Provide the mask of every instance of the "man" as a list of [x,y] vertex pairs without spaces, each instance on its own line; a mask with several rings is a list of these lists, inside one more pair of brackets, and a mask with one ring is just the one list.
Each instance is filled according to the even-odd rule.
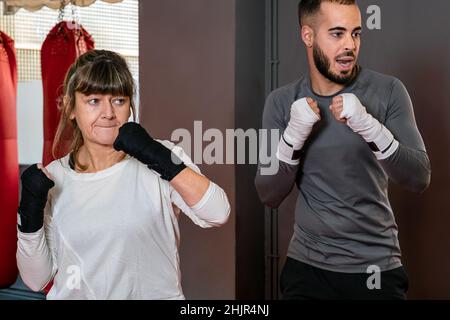
[[[430,183],[430,164],[423,141],[416,125],[411,100],[403,84],[397,79],[358,66],[357,62],[360,46],[361,14],[355,0],[302,0],[299,4],[299,17],[302,40],[306,47],[309,71],[296,82],[272,92],[267,99],[263,119],[263,129],[279,129],[282,135],[276,153],[279,169],[276,175],[265,175],[259,170],[255,181],[262,203],[274,208],[278,207],[296,183],[299,191],[295,212],[294,232],[289,246],[287,260],[281,274],[280,285],[283,299],[405,299],[408,286],[408,278],[402,265],[397,226],[388,198],[388,179],[414,192],[423,192]],[[380,283],[367,270],[379,271]]]

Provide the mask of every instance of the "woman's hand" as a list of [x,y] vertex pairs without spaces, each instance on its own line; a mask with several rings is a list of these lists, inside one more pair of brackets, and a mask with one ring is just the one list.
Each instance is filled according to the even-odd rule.
[[53,179],[47,169],[41,164],[37,164],[37,168],[41,170],[47,177],[48,179],[53,180]]
[[26,169],[21,176],[22,188],[20,205],[18,211],[20,218],[19,226],[18,227],[21,232],[26,233],[32,233],[37,231],[42,228],[44,221],[44,211],[49,190],[55,185],[51,178],[51,177],[47,170],[40,164],[35,164]]
[[128,122],[119,129],[119,133],[113,145],[115,150],[119,151],[123,151],[137,159],[160,174],[163,179],[170,181],[182,171],[186,168],[183,162],[167,148],[150,136],[143,127],[136,123],[132,122]]

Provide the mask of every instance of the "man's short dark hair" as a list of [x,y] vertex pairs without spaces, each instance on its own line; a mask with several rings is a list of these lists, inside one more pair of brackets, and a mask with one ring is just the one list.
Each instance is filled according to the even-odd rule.
[[322,2],[327,2],[345,5],[352,5],[356,4],[356,0],[300,0],[298,7],[298,15],[300,27],[303,26],[303,23],[306,17],[311,16],[317,14],[320,10],[320,9]]

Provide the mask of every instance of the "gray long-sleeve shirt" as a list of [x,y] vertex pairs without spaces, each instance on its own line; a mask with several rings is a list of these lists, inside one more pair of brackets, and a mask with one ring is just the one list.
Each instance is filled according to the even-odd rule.
[[318,102],[322,120],[317,123],[302,150],[300,165],[295,166],[279,161],[279,171],[273,175],[261,175],[261,163],[255,181],[262,203],[277,208],[290,192],[296,182],[299,192],[295,212],[294,232],[288,250],[288,256],[316,267],[337,272],[354,273],[366,272],[369,266],[376,265],[383,271],[401,266],[401,254],[398,238],[398,230],[388,196],[388,183],[389,179],[411,191],[423,192],[429,184],[431,173],[430,164],[423,141],[416,125],[411,100],[406,89],[398,79],[366,69],[361,67],[357,80],[337,94],[352,93],[356,95],[369,113],[388,128],[400,144],[396,152],[386,160],[378,161],[366,142],[346,125],[336,121],[328,108],[334,96],[326,97],[313,93],[308,74],[295,82],[272,92],[267,99],[263,117],[263,129],[279,129],[282,135],[289,122],[291,104],[302,97],[310,97]]

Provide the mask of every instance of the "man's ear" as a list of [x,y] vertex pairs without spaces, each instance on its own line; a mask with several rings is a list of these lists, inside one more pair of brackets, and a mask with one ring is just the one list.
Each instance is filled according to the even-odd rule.
[[306,46],[306,47],[311,48],[313,44],[314,38],[314,32],[313,28],[307,25],[303,25],[301,29],[301,36],[302,40]]

